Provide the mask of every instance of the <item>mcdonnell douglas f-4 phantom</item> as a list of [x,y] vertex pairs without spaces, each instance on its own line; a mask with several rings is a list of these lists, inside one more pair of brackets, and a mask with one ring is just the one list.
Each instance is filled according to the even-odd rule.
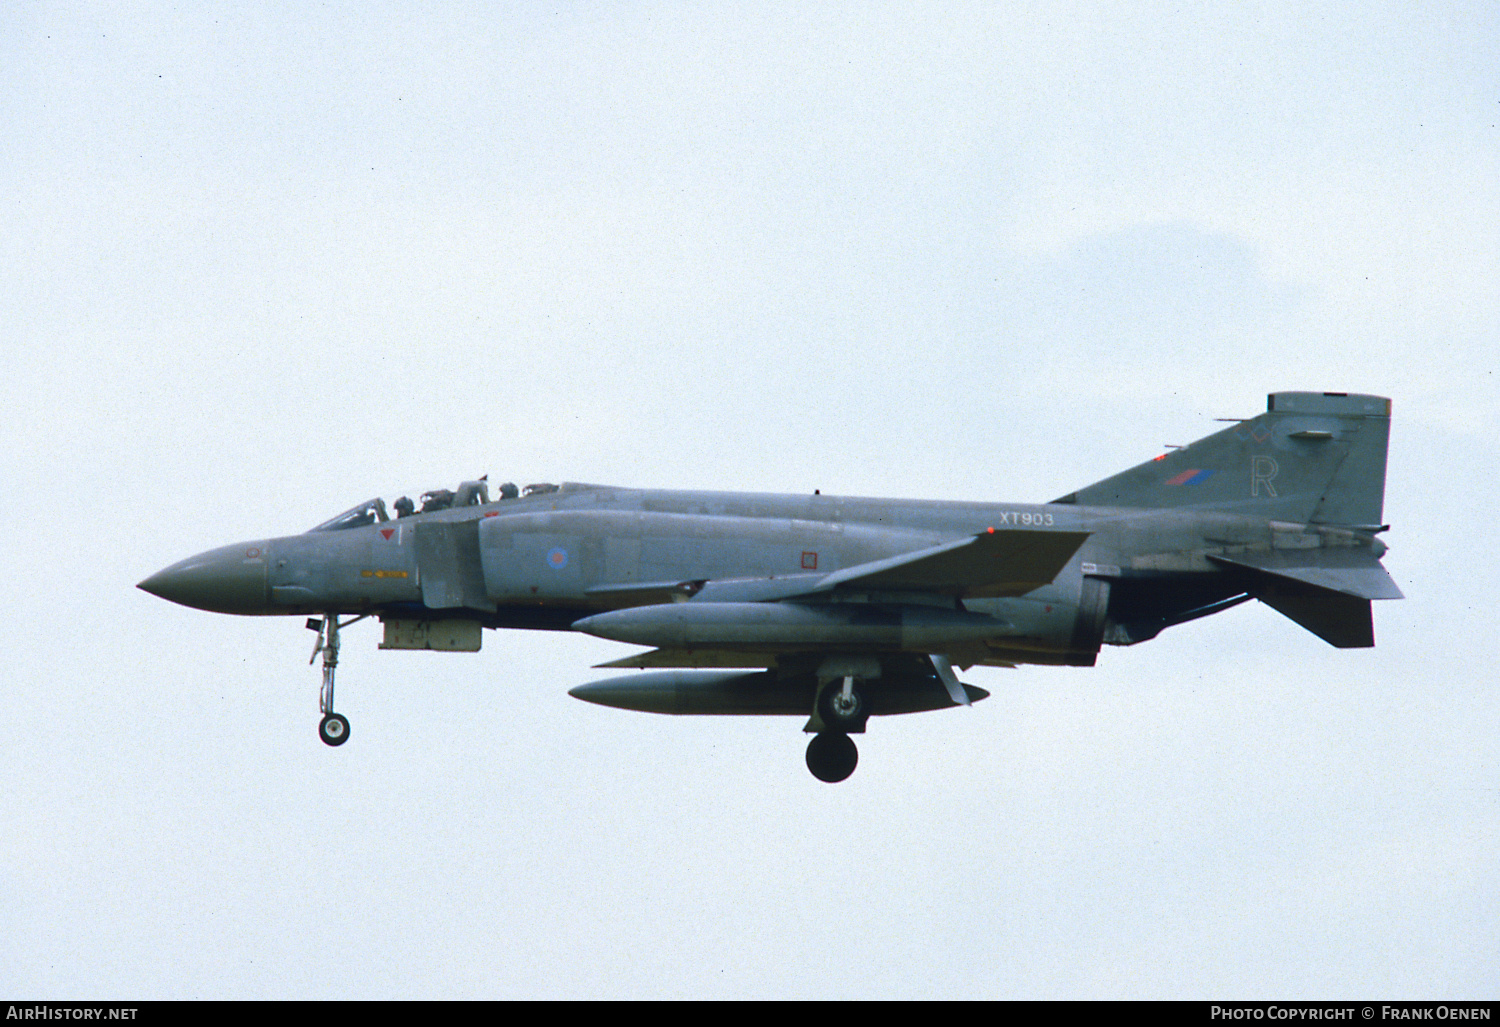
[[1035,505],[630,489],[579,484],[503,486],[494,502],[483,479],[396,503],[393,517],[380,499],[370,500],[300,535],[237,543],[178,562],[140,583],[142,589],[186,606],[239,615],[309,615],[323,659],[320,737],[332,747],[348,740],[349,722],[333,708],[341,629],[372,614],[384,623],[382,648],[476,651],[484,627],[578,631],[651,649],[603,665],[637,672],[575,687],[570,695],[607,706],[658,713],[807,716],[809,769],[824,782],[848,778],[859,759],[851,734],[864,732],[869,717],[968,705],[989,693],[958,681],[955,666],[1094,665],[1102,644],[1132,645],[1175,626],[1257,598],[1337,648],[1373,646],[1370,600],[1402,598],[1379,560],[1390,401],[1379,396],[1283,391],[1269,396],[1267,412],[1051,502]]

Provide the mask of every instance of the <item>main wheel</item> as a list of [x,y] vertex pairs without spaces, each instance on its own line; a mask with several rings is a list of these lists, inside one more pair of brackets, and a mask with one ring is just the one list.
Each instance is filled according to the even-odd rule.
[[855,770],[858,760],[857,745],[844,733],[818,733],[809,743],[806,755],[807,766],[814,776],[827,783],[835,783],[847,779]]
[[832,682],[823,689],[818,702],[819,713],[824,723],[834,731],[854,729],[866,718],[867,712],[864,699],[859,690],[852,687],[848,698],[844,696],[842,682]]
[[340,746],[348,739],[350,729],[347,719],[338,713],[330,713],[321,720],[319,727],[319,734],[322,741],[328,746]]

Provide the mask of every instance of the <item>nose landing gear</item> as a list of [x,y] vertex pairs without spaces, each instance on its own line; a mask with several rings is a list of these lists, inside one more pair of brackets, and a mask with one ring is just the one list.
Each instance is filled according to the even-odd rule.
[[320,632],[309,663],[314,662],[321,651],[323,655],[323,679],[320,695],[320,711],[323,715],[319,728],[319,737],[327,745],[333,747],[341,745],[348,740],[350,729],[348,719],[333,710],[334,702],[335,672],[337,667],[341,628],[347,627],[368,615],[360,615],[340,624],[336,613],[332,613],[322,619],[312,618],[307,621],[307,628]]

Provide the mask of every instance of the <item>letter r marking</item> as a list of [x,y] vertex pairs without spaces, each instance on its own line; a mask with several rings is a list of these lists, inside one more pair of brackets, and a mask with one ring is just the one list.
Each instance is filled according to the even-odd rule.
[[1273,457],[1266,455],[1252,455],[1251,460],[1251,497],[1260,496],[1262,484],[1269,498],[1277,498],[1278,494],[1272,482],[1279,472],[1278,464]]

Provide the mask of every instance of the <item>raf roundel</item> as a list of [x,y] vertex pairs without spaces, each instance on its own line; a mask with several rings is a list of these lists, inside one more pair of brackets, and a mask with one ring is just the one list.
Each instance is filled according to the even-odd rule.
[[548,552],[546,557],[548,565],[555,570],[562,570],[568,565],[568,553],[563,547],[554,547]]

